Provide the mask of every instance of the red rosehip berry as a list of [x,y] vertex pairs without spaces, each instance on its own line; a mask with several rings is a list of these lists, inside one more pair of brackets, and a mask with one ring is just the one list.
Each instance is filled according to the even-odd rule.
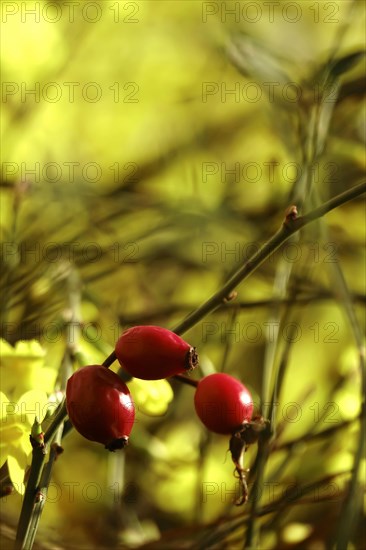
[[147,380],[157,380],[173,376],[192,369],[196,367],[198,363],[198,357],[194,347],[192,347],[179,336],[171,331],[162,327],[156,326],[137,326],[129,329],[121,335],[116,344],[115,350],[116,356],[120,364],[125,368],[128,373],[134,377]]
[[111,451],[122,448],[128,444],[128,440],[132,429],[135,415],[134,405],[128,388],[118,375],[101,365],[92,365],[81,368],[72,375],[67,382],[66,395],[66,405],[69,419],[78,432],[86,438],[103,444]]
[[223,434],[232,434],[240,428],[244,422],[250,422],[253,412],[253,402],[251,394],[248,390],[239,380],[225,373],[216,373],[207,376],[200,380],[197,387],[194,398],[195,409],[198,416],[207,429],[216,433]]

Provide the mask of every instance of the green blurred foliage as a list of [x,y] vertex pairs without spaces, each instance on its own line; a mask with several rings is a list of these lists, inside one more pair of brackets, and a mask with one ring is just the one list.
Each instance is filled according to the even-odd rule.
[[[40,20],[23,10],[34,2],[3,2],[2,73],[3,77],[1,215],[2,265],[2,335],[11,345],[36,338],[45,350],[44,365],[60,373],[53,390],[63,390],[62,358],[71,339],[78,351],[76,367],[101,362],[110,353],[121,330],[134,324],[156,324],[171,328],[216,291],[236,269],[279,228],[287,207],[295,201],[304,212],[359,182],[365,174],[363,93],[364,4],[354,1],[290,3],[276,2],[271,16],[267,2],[207,2],[195,1],[106,1],[78,3],[71,18],[67,3],[39,2]],[[277,251],[239,288],[237,298],[216,310],[185,335],[198,349],[202,363],[194,378],[223,369],[244,381],[251,390],[258,409],[266,412],[276,386],[275,440],[265,468],[260,505],[265,512],[259,518],[261,548],[325,548],[331,539],[346,492],[359,436],[357,418],[361,408],[359,360],[352,326],[345,305],[352,303],[360,329],[364,332],[365,230],[364,204],[359,200],[346,204],[303,230]],[[130,390],[140,395],[137,419],[126,454],[111,454],[72,431],[63,442],[65,451],[56,464],[37,540],[42,548],[99,548],[140,546],[151,541],[151,548],[223,547],[242,548],[249,507],[239,511],[232,503],[237,485],[225,437],[207,434],[194,415],[193,389],[173,381],[158,388],[132,380]],[[11,539],[21,508],[19,493],[2,498],[3,543]],[[257,446],[248,450],[249,488],[253,487]],[[72,277],[78,273],[76,329],[70,336],[70,323],[75,317]],[[291,487],[319,482],[317,487],[290,500]],[[340,267],[349,288],[345,299],[335,273]],[[355,530],[351,548],[360,548],[360,531]],[[270,509],[274,502],[285,496],[285,503]],[[16,389],[21,397],[23,380]]]

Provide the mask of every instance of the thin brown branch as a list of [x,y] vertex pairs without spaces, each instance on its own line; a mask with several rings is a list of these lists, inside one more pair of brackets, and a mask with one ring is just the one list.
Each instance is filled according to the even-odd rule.
[[333,435],[339,431],[339,430],[347,428],[360,418],[358,417],[339,423],[321,431],[314,433],[307,433],[300,437],[292,440],[277,444],[274,440],[271,452],[279,451],[284,450],[289,450],[298,445],[307,442],[313,442],[318,440],[322,440]]
[[292,235],[310,223],[320,218],[332,210],[361,195],[366,192],[366,182],[363,182],[358,185],[340,194],[302,217],[296,217],[293,211],[288,214],[282,226],[262,248],[257,252],[228,280],[226,284],[209,299],[184,319],[174,330],[177,334],[182,334],[191,328],[211,312],[224,302],[225,298],[245,279],[253,272],[283,243]]
[[[261,249],[252,255],[246,263],[240,268],[233,275],[216,293],[199,307],[191,313],[180,323],[172,330],[176,333],[182,335],[203,319],[207,315],[226,302],[236,287],[252,273],[276,250],[292,235],[308,224],[320,218],[332,210],[361,195],[366,192],[366,182],[362,182],[328,201],[322,205],[303,216],[299,217],[296,216],[296,207],[292,206],[288,209],[285,219],[281,227]],[[106,359],[102,364],[108,368],[116,359],[114,350]]]

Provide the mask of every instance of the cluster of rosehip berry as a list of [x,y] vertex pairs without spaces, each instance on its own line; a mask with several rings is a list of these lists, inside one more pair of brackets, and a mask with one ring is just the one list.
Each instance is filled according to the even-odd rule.
[[[87,439],[101,443],[112,452],[127,445],[134,421],[135,411],[133,400],[127,386],[118,375],[103,365],[90,365],[77,370],[68,380],[66,392],[66,405],[69,418],[76,430]],[[258,433],[265,427],[265,422],[261,416],[253,417],[253,401],[250,392],[240,381],[227,374],[217,373],[206,376],[196,383],[194,402],[196,413],[207,429],[215,433],[231,435],[230,444],[231,455],[242,487],[242,495],[237,504],[247,501],[248,495],[244,471],[242,467],[242,457],[248,445],[257,441]],[[138,326],[129,329],[120,336],[115,347],[115,357],[123,368],[133,377],[148,380],[156,380],[175,376],[192,370],[198,365],[198,357],[195,349],[176,334],[164,328],[156,326]]]

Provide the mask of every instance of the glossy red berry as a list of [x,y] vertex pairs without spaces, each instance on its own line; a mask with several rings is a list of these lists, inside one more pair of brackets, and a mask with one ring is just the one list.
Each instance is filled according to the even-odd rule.
[[76,430],[87,439],[104,444],[106,448],[112,451],[122,448],[128,444],[128,439],[133,426],[135,411],[131,395],[127,387],[117,374],[103,366],[97,365],[92,365],[81,368],[72,375],[67,382],[66,395],[66,405],[69,418]]
[[192,369],[198,364],[198,357],[194,348],[192,347],[179,336],[167,329],[157,326],[137,326],[129,329],[122,334],[116,344],[115,351],[118,361],[132,377],[148,380],[157,380],[173,376]]
[[197,387],[194,398],[196,413],[204,425],[211,431],[221,434],[232,434],[241,427],[243,423],[251,420],[253,412],[253,402],[251,394],[248,390],[239,380],[225,373],[217,373],[207,376],[200,380]]

